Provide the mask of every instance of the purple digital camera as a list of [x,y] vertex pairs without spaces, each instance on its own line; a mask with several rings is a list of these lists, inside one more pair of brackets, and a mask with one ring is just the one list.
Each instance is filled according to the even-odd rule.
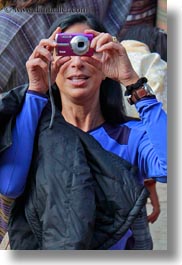
[[59,56],[92,56],[94,52],[94,49],[89,47],[92,39],[93,39],[93,34],[76,33],[76,34],[61,33],[57,33],[55,39],[58,45],[56,49],[56,55]]

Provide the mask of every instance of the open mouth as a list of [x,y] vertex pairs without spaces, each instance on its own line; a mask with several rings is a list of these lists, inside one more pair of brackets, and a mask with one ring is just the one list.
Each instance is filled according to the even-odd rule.
[[74,81],[79,81],[86,80],[90,77],[85,75],[84,75],[81,75],[77,76],[72,76],[68,77],[69,80]]
[[87,81],[89,78],[89,76],[85,75],[71,75],[73,76],[69,76],[68,79],[73,87],[80,88],[87,86]]

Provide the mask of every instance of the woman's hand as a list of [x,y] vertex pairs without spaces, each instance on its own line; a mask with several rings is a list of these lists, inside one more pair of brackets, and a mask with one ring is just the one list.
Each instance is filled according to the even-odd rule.
[[57,33],[61,32],[61,28],[57,28],[54,32],[49,39],[45,39],[41,40],[39,44],[36,47],[33,52],[26,64],[29,80],[29,89],[37,92],[45,94],[47,91],[49,87],[48,77],[50,68],[50,63],[51,65],[51,84],[53,84],[54,83],[58,72],[62,64],[70,59],[70,57],[57,57],[54,61],[53,56],[53,52],[57,45],[57,44],[54,40]]
[[119,42],[115,42],[114,43],[113,38],[110,34],[106,33],[100,33],[93,30],[86,30],[85,33],[91,33],[95,36],[91,43],[91,47],[95,49],[96,53],[91,57],[82,57],[82,60],[86,61],[91,64],[92,64],[105,74],[105,76],[113,79],[118,81],[124,85],[126,86],[136,82],[139,78],[135,71],[134,70],[128,57],[125,49]]

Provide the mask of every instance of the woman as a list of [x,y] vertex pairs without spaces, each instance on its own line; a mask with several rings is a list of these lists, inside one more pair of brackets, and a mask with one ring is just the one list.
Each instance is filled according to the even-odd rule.
[[[109,34],[102,27],[93,17],[76,14],[68,17],[52,27],[51,31],[60,24],[49,39],[42,40],[31,55],[27,63],[27,70],[29,78],[29,86],[21,105],[16,112],[17,116],[13,134],[15,141],[11,148],[7,149],[2,156],[0,168],[2,176],[8,173],[7,181],[1,191],[11,197],[17,197],[23,193],[27,175],[29,175],[28,182],[24,193],[16,201],[10,221],[10,241],[13,248],[17,248],[16,241],[21,242],[18,248],[49,249],[86,249],[90,248],[111,249],[128,249],[133,235],[131,229],[127,229],[126,233],[119,237],[115,237],[113,242],[100,247],[100,240],[103,242],[102,228],[94,239],[97,243],[92,244],[93,235],[91,231],[99,227],[93,218],[95,208],[108,209],[105,204],[94,205],[95,197],[93,190],[96,183],[84,177],[97,172],[95,165],[99,157],[93,161],[97,154],[91,152],[87,144],[89,140],[97,152],[100,147],[95,147],[95,143],[88,137],[88,133],[99,142],[104,149],[115,154],[138,168],[136,175],[138,184],[143,184],[145,178],[155,181],[166,182],[166,116],[161,106],[149,88],[146,88],[146,78],[140,79],[132,67],[124,48]],[[56,56],[54,49],[59,45],[54,41],[56,34],[61,32],[93,34],[94,38],[91,43],[91,47],[95,52],[93,56]],[[130,103],[135,103],[142,121],[133,120],[126,117],[123,112],[122,97],[120,83],[127,87]],[[78,185],[74,186],[74,196],[65,196],[65,190],[59,185],[61,176],[65,182],[65,188],[71,185],[79,179]],[[56,83],[56,110],[52,100],[50,85]],[[84,164],[85,158],[89,160],[91,170],[84,167],[78,173],[79,165]],[[85,153],[77,143],[77,139],[70,128],[81,138]],[[72,226],[77,215],[83,219],[79,226],[77,221],[74,230]],[[69,163],[60,176],[60,164]],[[37,217],[36,227],[32,228],[31,219]],[[54,196],[50,196],[54,191],[60,200],[58,206]],[[49,89],[52,104],[50,109],[47,93]],[[152,249],[148,242],[140,249]],[[76,190],[80,185],[84,187],[84,193]],[[67,182],[69,169],[72,175],[71,180]],[[69,215],[69,219],[63,218],[58,222],[60,216]],[[71,237],[72,243],[66,241],[70,234],[75,235]],[[76,236],[83,233],[81,243]],[[17,227],[22,227],[20,233],[15,233]],[[79,214],[84,210],[87,212],[87,216]],[[28,222],[22,226],[23,217]],[[73,146],[70,154],[67,146]],[[110,193],[115,196],[110,185]],[[73,198],[79,198],[78,202],[74,202]],[[47,127],[51,117],[50,128]],[[104,163],[109,164],[106,157]],[[28,237],[29,243],[24,244]],[[22,156],[22,146],[25,150]],[[54,234],[54,241],[50,240]],[[69,208],[71,199],[72,208]],[[35,245],[28,244],[34,241]],[[100,191],[97,195],[102,197]],[[68,133],[70,138],[65,138]],[[80,228],[82,223],[84,229]],[[103,202],[102,198],[99,202]]]

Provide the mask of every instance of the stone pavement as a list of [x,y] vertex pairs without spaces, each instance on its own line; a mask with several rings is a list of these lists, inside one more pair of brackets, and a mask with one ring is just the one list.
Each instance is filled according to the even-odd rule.
[[[150,228],[153,240],[154,246],[154,250],[167,250],[167,184],[157,183],[157,190],[159,198],[161,210],[161,212],[156,222],[152,224],[150,224]],[[149,203],[147,203],[147,209],[150,214],[151,211],[151,204]]]

